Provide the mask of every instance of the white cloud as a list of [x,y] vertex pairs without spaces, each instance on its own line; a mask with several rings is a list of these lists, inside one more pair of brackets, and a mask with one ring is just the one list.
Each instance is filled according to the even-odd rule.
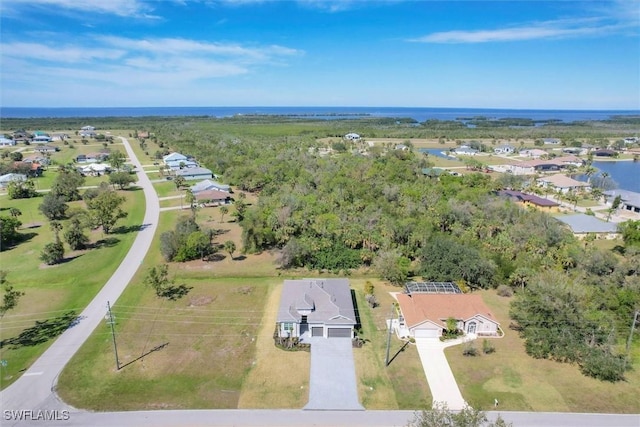
[[14,11],[20,8],[27,7],[38,7],[45,8],[49,11],[53,11],[57,9],[85,12],[90,12],[96,14],[109,14],[124,17],[130,17],[134,16],[139,17],[156,18],[148,13],[152,10],[149,4],[139,0],[93,0],[89,1],[83,0],[2,0],[1,5],[3,12],[8,11]]
[[567,19],[559,19],[540,22],[533,22],[507,26],[503,28],[470,30],[455,30],[432,33],[424,36],[406,40],[411,42],[432,43],[475,43],[504,42],[549,39],[560,39],[613,34],[628,31],[637,32],[640,15],[640,0],[625,0],[607,3],[608,9],[603,9],[594,7],[585,11],[583,15],[591,12],[592,16]]

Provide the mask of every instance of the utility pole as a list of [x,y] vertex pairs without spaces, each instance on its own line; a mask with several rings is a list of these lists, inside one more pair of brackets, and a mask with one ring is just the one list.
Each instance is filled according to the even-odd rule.
[[114,349],[117,370],[121,369],[120,368],[119,360],[118,355],[117,348],[115,331],[114,324],[115,323],[112,314],[109,301],[107,303],[108,315],[109,319],[107,323],[110,324]]
[[637,322],[639,317],[640,317],[640,311],[636,310],[634,314],[634,319],[631,328],[629,336],[626,347],[627,355],[628,356],[630,349],[631,344],[636,323]]
[[392,303],[391,308],[391,310],[389,320],[386,351],[385,366],[386,367],[387,367],[389,363],[390,353],[390,349],[391,335],[392,329],[393,311],[394,307]]

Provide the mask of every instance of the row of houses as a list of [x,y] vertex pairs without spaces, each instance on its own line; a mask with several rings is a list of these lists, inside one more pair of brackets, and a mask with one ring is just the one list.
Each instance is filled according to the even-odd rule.
[[188,180],[210,179],[213,178],[213,172],[206,168],[200,166],[193,157],[184,155],[178,152],[174,152],[163,157],[163,161],[166,168],[167,168],[176,175]]
[[[474,294],[463,294],[455,283],[420,283],[412,282],[405,285],[404,292],[394,294],[397,304],[397,310],[391,324],[400,338],[439,338],[445,330],[449,319],[454,319],[457,328],[467,334],[478,336],[495,337],[501,334],[500,324],[491,311],[484,303],[480,295]],[[284,338],[295,337],[304,341],[314,337],[327,339],[344,338],[353,338],[357,322],[351,289],[348,280],[343,278],[329,279],[308,279],[284,280],[276,323],[277,336]]]

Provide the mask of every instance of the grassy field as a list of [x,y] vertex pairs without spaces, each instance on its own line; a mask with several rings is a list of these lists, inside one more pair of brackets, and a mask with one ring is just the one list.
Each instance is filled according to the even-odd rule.
[[[20,218],[24,225],[20,231],[28,237],[26,241],[0,253],[0,264],[8,273],[8,280],[18,289],[25,292],[16,309],[6,314],[0,321],[1,339],[0,358],[7,360],[8,364],[1,382],[2,389],[10,384],[51,344],[54,335],[63,331],[69,321],[64,315],[69,312],[80,313],[111,275],[124,257],[135,237],[135,232],[116,232],[104,236],[99,229],[90,233],[90,238],[95,248],[65,253],[66,261],[56,266],[46,266],[39,259],[39,255],[45,244],[53,240],[53,235],[46,220],[36,207],[42,202],[40,198],[16,200],[7,200],[6,196],[0,199],[3,207],[16,207],[24,213]],[[127,218],[119,222],[118,226],[126,227],[141,224],[144,212],[144,198],[139,196],[139,191],[133,190],[121,192],[127,199],[125,209],[129,214]],[[73,202],[70,207],[80,206],[83,202]],[[91,274],[87,274],[87,266],[91,266]]]
[[[497,296],[494,291],[483,291],[483,298],[505,329],[505,338],[490,340],[496,349],[496,353],[474,357],[462,356],[462,346],[451,347],[445,351],[464,398],[474,407],[487,410],[493,407],[494,398],[499,399],[501,410],[524,411],[592,412],[635,413],[640,412],[640,402],[637,398],[640,392],[640,345],[634,348],[635,369],[627,373],[627,380],[619,383],[610,383],[583,376],[576,365],[565,364],[532,358],[525,353],[523,342],[516,332],[508,329],[509,320],[508,309],[510,299]],[[482,349],[482,341],[475,343],[478,349]]]

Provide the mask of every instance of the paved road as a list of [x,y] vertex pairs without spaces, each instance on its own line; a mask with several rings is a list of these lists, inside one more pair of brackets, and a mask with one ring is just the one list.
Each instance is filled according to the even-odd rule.
[[127,140],[121,137],[131,162],[137,167],[138,184],[144,191],[146,202],[146,209],[142,227],[125,258],[106,284],[81,314],[77,323],[62,334],[24,374],[21,378],[0,393],[0,405],[3,410],[14,409],[22,409],[59,408],[64,406],[51,391],[55,389],[58,376],[64,367],[97,326],[104,322],[107,301],[114,303],[122,293],[142,262],[154,237],[159,217],[159,204],[156,193]]
[[444,349],[449,346],[460,344],[457,340],[445,342],[441,342],[438,338],[416,338],[416,345],[433,399],[433,403],[440,402],[446,403],[448,408],[454,410],[458,410],[462,409],[467,405],[462,396],[444,353]]
[[364,410],[358,399],[358,395],[354,361],[353,356],[352,342],[350,338],[333,338],[311,337],[310,341],[311,345],[311,356],[309,402],[303,409],[310,410]]

